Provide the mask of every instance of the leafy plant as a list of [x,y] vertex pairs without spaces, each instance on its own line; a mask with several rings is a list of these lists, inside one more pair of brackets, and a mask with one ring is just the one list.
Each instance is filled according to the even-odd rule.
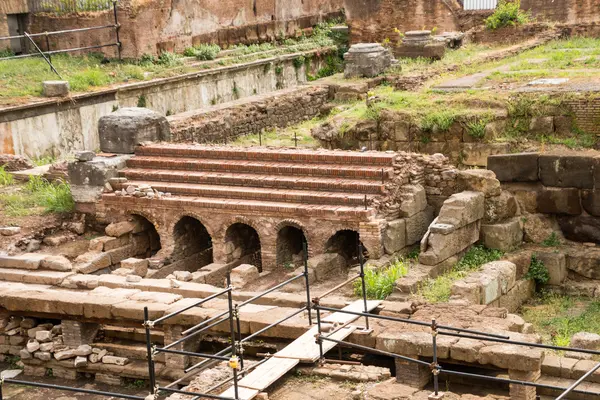
[[3,50],[0,50],[0,58],[12,57],[16,54],[9,48],[7,48]]
[[190,56],[194,57],[198,60],[203,61],[213,60],[216,59],[221,50],[220,46],[213,44],[200,44],[193,47],[185,49],[184,54],[186,56]]
[[[392,293],[395,286],[395,282],[400,278],[406,275],[408,271],[408,265],[402,260],[396,260],[393,264],[380,270],[372,269],[367,269],[365,272],[365,282],[367,298],[372,299],[384,300],[386,298]],[[356,280],[354,286],[354,293],[358,296],[362,296],[362,280]]]
[[548,247],[555,247],[560,246],[561,242],[556,232],[552,232],[542,243],[543,246]]
[[74,209],[74,203],[68,183],[61,181],[57,183],[51,183],[41,177],[31,176],[29,180],[23,187],[21,191],[0,196],[0,202],[4,207],[8,216],[21,216],[30,215],[35,212],[35,208],[43,208],[44,213],[55,212],[60,213],[69,212]]
[[530,13],[521,10],[521,4],[520,0],[506,1],[508,0],[500,0],[494,13],[484,21],[487,29],[493,30],[508,26],[513,26],[525,24],[532,20]]
[[550,279],[550,275],[548,269],[544,264],[542,260],[538,259],[535,255],[532,255],[530,266],[528,272],[525,276],[528,279],[534,280],[538,289],[548,283]]
[[299,56],[293,59],[293,65],[296,70],[298,70],[305,64],[305,60],[306,60],[304,56]]
[[156,61],[156,64],[169,67],[176,66],[182,64],[182,62],[180,58],[177,54],[170,52],[161,52],[161,53]]
[[138,97],[137,107],[144,108],[148,105],[147,104],[146,96],[143,94]]
[[4,166],[0,166],[0,186],[7,186],[13,184],[14,180],[13,175],[6,171]]
[[489,121],[487,118],[481,118],[474,121],[468,122],[466,125],[468,134],[474,138],[481,139],[485,137],[485,133],[486,127]]
[[18,363],[22,359],[18,356],[6,355],[5,358],[5,362],[9,364],[9,368],[7,369],[23,369],[23,367],[20,367]]
[[424,115],[420,118],[419,122],[419,126],[421,130],[428,131],[430,132],[436,130],[447,131],[455,121],[457,116],[455,112],[447,110],[440,111],[434,111],[430,113]]

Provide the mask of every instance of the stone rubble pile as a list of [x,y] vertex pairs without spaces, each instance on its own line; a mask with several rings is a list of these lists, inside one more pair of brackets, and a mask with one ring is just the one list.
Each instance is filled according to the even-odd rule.
[[134,185],[129,185],[124,189],[115,191],[115,195],[120,196],[147,197],[151,199],[155,198],[159,199],[163,197],[170,197],[172,193],[168,192],[162,192],[152,188],[149,184],[142,184],[138,186]]
[[130,360],[123,357],[118,357],[104,349],[94,348],[86,344],[75,347],[65,346],[62,325],[45,322],[40,323],[36,318],[13,316],[0,317],[0,356],[8,355],[17,356],[26,364],[31,360],[50,361],[54,359],[58,361],[67,360],[73,360],[73,366],[77,368],[86,366],[90,363],[99,363],[119,365],[126,365]]

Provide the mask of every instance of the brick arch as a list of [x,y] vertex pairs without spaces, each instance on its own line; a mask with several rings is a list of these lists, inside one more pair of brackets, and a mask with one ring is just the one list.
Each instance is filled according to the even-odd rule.
[[146,211],[140,210],[127,209],[124,213],[125,215],[130,216],[138,215],[143,217],[149,221],[159,233],[159,235],[162,230],[164,233],[164,224],[160,223],[151,213]]
[[204,226],[211,238],[214,238],[214,227],[207,223],[205,217],[195,212],[188,211],[184,212],[178,213],[171,217],[166,230],[171,234],[173,234],[175,227],[184,217],[188,217],[193,218],[197,220]]
[[308,256],[312,255],[311,254],[311,249],[314,242],[314,238],[307,228],[300,222],[296,220],[292,219],[286,219],[279,222],[274,228],[276,259],[277,264],[280,265],[280,235],[281,231],[287,227],[295,228],[302,232],[302,236],[303,235],[306,242]]
[[[325,252],[332,246],[340,246],[338,252],[348,259],[357,256],[357,252],[356,243],[348,243],[347,241],[350,235],[343,235],[342,232],[351,232],[355,233],[359,241],[363,245],[363,249],[369,252],[369,248],[365,245],[364,240],[361,236],[360,231],[357,227],[345,226],[339,226],[329,232],[333,231],[327,238],[325,242],[323,248]],[[338,240],[334,240],[334,239],[339,233]]]
[[[230,229],[230,228],[236,224],[241,224],[246,225],[255,230],[258,241],[257,245],[259,249],[258,253],[259,259],[253,260],[257,263],[256,265],[262,271],[262,264],[265,252],[266,243],[269,241],[265,239],[267,236],[264,231],[254,220],[243,216],[236,216],[229,219],[228,222],[223,224],[219,234],[219,243],[223,246],[225,246],[227,241],[227,233]],[[222,256],[227,256],[226,253],[222,253],[227,249],[223,247],[220,254]],[[229,263],[231,260],[227,260]]]

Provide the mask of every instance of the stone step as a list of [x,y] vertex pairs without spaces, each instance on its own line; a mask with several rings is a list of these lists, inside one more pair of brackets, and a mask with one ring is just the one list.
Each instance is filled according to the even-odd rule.
[[30,284],[51,285],[58,285],[63,282],[66,278],[75,274],[74,272],[67,272],[43,270],[34,270],[18,269],[0,268],[0,281],[17,282]]
[[[258,200],[265,201],[290,202],[316,204],[359,206],[364,206],[365,196],[361,194],[341,192],[333,192],[263,188],[232,186],[210,185],[146,181],[138,181],[132,180],[118,186],[114,189],[124,189],[129,185],[139,186],[144,185],[150,185],[153,189],[164,192],[169,192],[175,195],[207,197],[218,197],[232,199]],[[374,196],[367,196],[367,201],[371,200]]]
[[338,164],[286,163],[280,162],[219,159],[208,159],[173,157],[156,157],[135,156],[127,160],[127,167],[154,169],[158,168],[163,169],[178,170],[182,173],[189,171],[236,172],[245,173],[251,173],[275,175],[314,176],[380,180],[387,181],[394,170],[390,167],[353,166]]
[[192,171],[188,172],[160,169],[128,168],[121,170],[120,175],[129,179],[159,182],[204,184],[267,188],[325,190],[330,191],[352,192],[364,194],[384,194],[385,186],[379,181],[358,180],[329,177],[304,177],[282,176],[272,176],[265,174],[198,172]]
[[[596,383],[587,381],[580,384],[577,389],[582,391],[591,392],[591,394],[575,393],[570,393],[566,398],[570,400],[591,400],[600,398],[600,383]],[[543,375],[536,383],[561,387],[566,389],[576,382],[576,379],[569,379]],[[540,395],[548,395],[555,398],[565,390],[556,390],[545,388],[538,388],[536,392]]]
[[201,208],[219,210],[251,211],[271,215],[278,214],[287,215],[291,214],[315,217],[320,216],[325,217],[357,219],[366,220],[376,212],[371,208],[366,210],[362,207],[357,206],[311,205],[296,203],[270,202],[264,201],[241,200],[222,198],[191,197],[185,196],[175,196],[149,199],[145,197],[118,196],[114,194],[104,194],[103,199],[107,205],[120,206],[124,207],[133,203],[149,207],[154,207],[158,206],[181,209],[196,208]]
[[312,163],[328,163],[379,166],[391,166],[395,157],[394,153],[337,151],[323,151],[288,149],[242,148],[191,145],[183,144],[153,144],[136,148],[136,155],[145,156],[188,157],[207,159],[219,159],[242,160],[276,162],[291,162],[307,164]]

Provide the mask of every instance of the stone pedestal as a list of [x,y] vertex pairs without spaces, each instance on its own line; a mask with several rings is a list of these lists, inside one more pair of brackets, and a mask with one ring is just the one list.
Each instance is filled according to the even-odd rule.
[[[396,373],[396,381],[399,383],[404,384],[417,389],[423,389],[430,382],[432,375],[431,369],[427,366],[406,361],[399,359],[395,359]],[[417,358],[417,356],[408,356],[412,358]]]
[[360,43],[352,46],[348,52],[344,55],[345,63],[345,69],[344,74],[346,78],[366,77],[369,78],[374,77],[384,72],[392,63],[392,57],[389,51],[379,44],[375,43]]
[[410,31],[405,33],[402,44],[394,49],[394,55],[398,58],[402,57],[409,58],[420,58],[441,59],[445,54],[446,46],[444,42],[440,42],[434,41],[430,31]]
[[68,96],[70,88],[68,81],[45,81],[42,83],[43,89],[43,95],[46,97],[59,97]]
[[[518,384],[510,384],[509,386],[510,400],[536,400],[536,387],[520,385]],[[534,382],[541,377],[541,370],[529,371],[520,371],[508,369],[510,380],[516,380],[530,382]]]
[[146,142],[170,141],[170,128],[166,117],[146,108],[133,107],[131,108],[123,108],[100,118],[98,127],[100,147],[103,152],[125,154],[133,154],[136,146],[141,143]]

